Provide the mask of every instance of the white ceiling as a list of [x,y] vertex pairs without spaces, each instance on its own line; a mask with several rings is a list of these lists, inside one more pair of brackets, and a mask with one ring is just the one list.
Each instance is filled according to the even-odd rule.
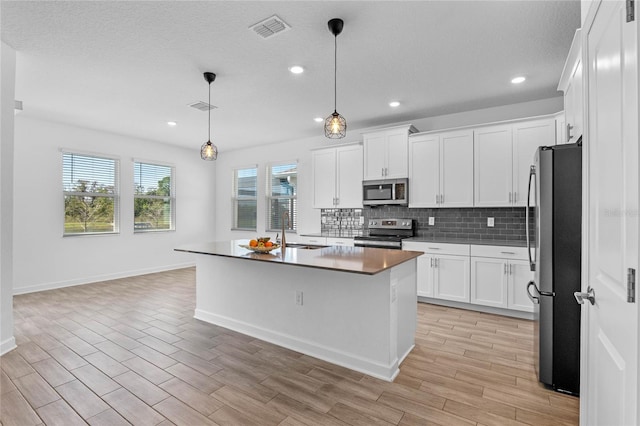
[[[1,39],[18,51],[16,98],[24,102],[24,114],[198,149],[207,139],[207,113],[186,106],[195,101],[207,101],[208,87],[201,73],[208,71],[218,74],[212,88],[212,139],[222,152],[239,148],[321,135],[324,128],[312,119],[333,113],[333,36],[327,28],[327,20],[337,17],[345,21],[344,31],[338,38],[338,111],[347,118],[348,130],[456,112],[559,96],[556,88],[573,35],[580,22],[580,1],[213,1],[1,1]],[[248,27],[277,13],[292,29],[267,39],[262,39]],[[307,70],[303,75],[292,75],[287,69],[297,63]],[[526,83],[513,86],[509,80],[516,75],[527,75]],[[387,103],[395,99],[403,104],[392,110]],[[165,125],[170,119],[179,123],[174,129]]]

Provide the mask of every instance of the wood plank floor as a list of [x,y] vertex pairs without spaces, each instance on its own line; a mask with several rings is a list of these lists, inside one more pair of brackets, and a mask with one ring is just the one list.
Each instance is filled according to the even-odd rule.
[[19,348],[0,358],[0,421],[6,426],[94,424],[98,425],[288,425],[578,425],[578,399],[544,389],[536,381],[532,356],[532,322],[522,320],[419,303],[416,347],[402,365],[395,383],[389,383],[193,319],[195,300],[195,269],[185,269],[19,296],[14,297],[15,333]]

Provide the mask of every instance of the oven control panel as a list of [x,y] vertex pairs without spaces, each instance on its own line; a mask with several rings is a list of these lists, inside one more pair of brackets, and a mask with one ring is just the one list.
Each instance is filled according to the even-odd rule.
[[368,229],[380,229],[403,230],[409,230],[413,229],[413,219],[391,218],[380,218],[376,219],[370,219],[368,225]]

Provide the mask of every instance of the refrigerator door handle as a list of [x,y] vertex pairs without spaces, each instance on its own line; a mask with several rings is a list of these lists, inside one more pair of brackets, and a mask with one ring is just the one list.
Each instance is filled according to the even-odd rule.
[[[527,285],[527,294],[531,301],[535,304],[539,304],[540,302],[539,297],[540,294],[537,288],[537,287],[533,281],[529,281]],[[533,287],[538,295],[538,296],[533,296],[531,293],[531,287]]]
[[535,262],[533,258],[531,252],[531,237],[530,232],[529,213],[531,205],[531,194],[532,182],[534,177],[536,173],[534,164],[530,168],[528,187],[527,202],[525,213],[526,222],[525,225],[526,230],[527,250],[529,259],[530,269],[531,271],[535,271]]

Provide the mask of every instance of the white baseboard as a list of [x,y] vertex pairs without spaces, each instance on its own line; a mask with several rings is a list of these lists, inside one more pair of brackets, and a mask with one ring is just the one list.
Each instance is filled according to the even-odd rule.
[[195,266],[195,262],[190,262],[177,264],[160,266],[149,268],[140,269],[100,275],[72,280],[47,283],[29,286],[14,288],[13,294],[17,295],[68,287],[118,279],[160,272],[191,267]]
[[321,346],[313,342],[293,336],[262,328],[240,321],[201,310],[196,308],[194,318],[213,324],[272,343],[343,367],[360,372],[385,381],[393,381],[399,372],[397,358],[389,365],[385,365],[327,347]]
[[0,356],[1,356],[16,348],[16,342],[14,337],[12,335],[12,337],[1,342],[0,343]]

